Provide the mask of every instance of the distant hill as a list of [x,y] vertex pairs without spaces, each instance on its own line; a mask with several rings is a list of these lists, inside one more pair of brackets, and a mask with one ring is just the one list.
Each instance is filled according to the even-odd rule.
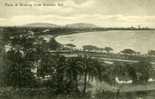
[[40,27],[53,28],[61,27],[66,28],[78,28],[76,29],[80,28],[78,29],[82,28],[80,29],[89,28],[96,28],[97,26],[93,24],[85,23],[79,23],[67,24],[63,26],[55,25],[57,24],[45,23],[29,23],[31,24],[27,24],[23,26],[30,27]]
[[85,23],[75,23],[73,24],[69,24],[65,25],[65,27],[70,28],[96,28],[97,26],[93,24]]
[[23,26],[32,27],[43,27],[52,28],[61,27],[55,24],[47,23],[29,23],[31,24],[27,24]]

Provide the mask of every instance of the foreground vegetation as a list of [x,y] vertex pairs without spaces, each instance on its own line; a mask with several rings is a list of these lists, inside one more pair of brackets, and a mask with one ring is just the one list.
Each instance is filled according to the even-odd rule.
[[[3,34],[1,44],[1,72],[0,70],[1,75],[0,79],[2,79],[0,83],[2,88],[1,96],[16,96],[22,99],[26,99],[24,95],[29,95],[26,97],[36,96],[40,98],[46,97],[47,99],[51,99],[55,96],[59,99],[65,96],[67,98],[83,98],[88,97],[88,98],[92,97],[91,93],[88,89],[92,87],[90,82],[96,80],[100,82],[104,81],[110,85],[113,85],[117,83],[115,79],[117,77],[124,80],[132,80],[134,84],[146,84],[150,76],[153,71],[152,66],[148,60],[143,59],[136,63],[124,63],[118,62],[111,64],[105,63],[101,63],[96,59],[86,54],[80,55],[76,57],[66,57],[58,52],[56,53],[51,53],[51,51],[56,51],[60,49],[64,49],[64,46],[60,44],[56,41],[54,37],[49,40],[51,41],[47,41],[39,35],[37,35],[27,29],[9,29],[11,28],[3,30]],[[101,94],[103,94],[102,99],[108,99],[104,97],[107,97],[110,99],[114,99],[112,98],[117,97],[118,93],[109,92],[105,90],[104,95],[101,90]],[[95,91],[95,97],[100,97],[99,92]],[[108,54],[111,50],[110,48],[106,48]],[[84,48],[87,50],[88,46]],[[110,96],[114,94],[116,96]]]
[[117,95],[116,93],[108,92],[101,92],[97,94],[96,94],[92,97],[91,98],[89,94],[88,94],[84,96],[74,95],[55,95],[51,94],[51,91],[47,89],[37,89],[37,90],[30,88],[32,89],[15,89],[17,90],[9,88],[7,90],[5,89],[0,89],[4,91],[2,92],[1,90],[0,94],[1,92],[0,98],[3,99],[137,99],[137,95],[139,97],[143,97],[145,99],[154,99],[155,95],[154,96],[154,92],[144,92],[142,91],[138,92],[124,93],[120,93],[118,97],[116,97]]

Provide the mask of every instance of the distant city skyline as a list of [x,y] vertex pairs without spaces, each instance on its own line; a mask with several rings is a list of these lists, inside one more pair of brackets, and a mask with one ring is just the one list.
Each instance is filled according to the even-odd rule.
[[[76,23],[89,23],[94,24],[98,26],[109,27],[127,27],[134,26],[151,27],[155,28],[155,11],[154,13],[155,5],[154,7],[155,1],[153,0],[84,0],[33,0],[0,0],[0,26],[11,26],[24,25],[24,24],[40,22],[47,23],[51,23],[60,25]],[[17,7],[13,6],[6,6],[6,4],[17,4],[15,3],[20,4],[20,3],[27,4],[56,4],[60,3],[64,5],[60,6],[50,6],[46,7],[34,6]]]

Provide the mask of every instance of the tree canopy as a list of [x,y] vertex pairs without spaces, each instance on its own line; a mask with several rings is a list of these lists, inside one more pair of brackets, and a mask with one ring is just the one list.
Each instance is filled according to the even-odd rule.
[[121,51],[121,53],[131,55],[136,54],[136,52],[134,50],[130,49],[125,49]]

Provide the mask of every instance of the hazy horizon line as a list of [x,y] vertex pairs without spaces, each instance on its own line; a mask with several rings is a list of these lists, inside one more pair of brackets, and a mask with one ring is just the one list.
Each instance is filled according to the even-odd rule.
[[65,24],[61,25],[63,24],[57,24],[53,22],[54,23],[50,22],[31,22],[27,23],[18,25],[4,25],[0,24],[0,27],[23,27],[21,26],[25,27],[24,26],[26,27],[26,25],[35,24],[33,23],[37,24],[35,23],[42,24],[48,24],[55,25],[61,27],[63,27],[67,25],[78,24],[89,24],[97,26],[95,27],[106,28],[146,28],[155,29],[155,27],[151,27],[146,25],[147,26],[143,25],[140,24],[138,25],[122,26],[108,26],[110,25],[104,26],[98,25],[93,23],[83,22],[76,22]]

